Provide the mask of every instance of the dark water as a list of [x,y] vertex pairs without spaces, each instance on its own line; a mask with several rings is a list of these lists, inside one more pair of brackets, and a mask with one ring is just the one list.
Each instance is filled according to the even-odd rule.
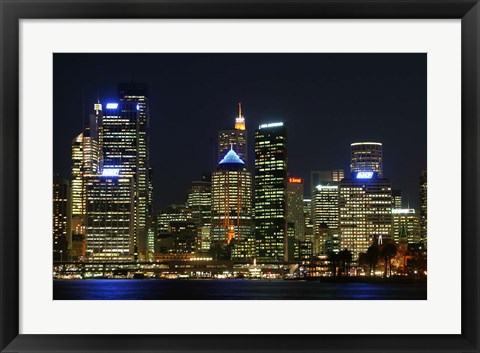
[[423,300],[427,298],[427,283],[324,283],[316,281],[252,280],[231,279],[227,280],[131,280],[79,280],[53,281],[53,300],[181,300],[195,299],[200,300],[208,299],[213,300],[285,300],[289,299],[302,300]]

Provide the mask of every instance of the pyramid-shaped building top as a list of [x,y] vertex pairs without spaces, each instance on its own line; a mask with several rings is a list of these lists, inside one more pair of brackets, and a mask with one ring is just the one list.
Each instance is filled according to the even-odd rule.
[[233,149],[233,147],[231,147],[231,148],[228,152],[219,163],[219,166],[242,166],[245,164],[238,155]]

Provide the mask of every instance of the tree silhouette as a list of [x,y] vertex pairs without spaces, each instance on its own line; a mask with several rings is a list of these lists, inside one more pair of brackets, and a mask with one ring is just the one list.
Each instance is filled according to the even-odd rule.
[[338,255],[339,261],[343,264],[344,274],[348,276],[349,271],[348,271],[350,263],[352,262],[353,257],[352,252],[347,249],[343,249],[345,250],[340,251]]
[[381,256],[384,260],[385,266],[384,273],[384,277],[387,277],[387,268],[389,268],[390,270],[390,275],[391,277],[391,259],[395,256],[397,252],[397,248],[395,244],[392,242],[388,242],[383,245],[380,252]]
[[378,245],[376,244],[372,244],[368,249],[366,255],[366,259],[370,267],[370,275],[372,275],[372,268],[373,270],[373,274],[375,274],[376,265],[377,265],[380,255],[380,249]]

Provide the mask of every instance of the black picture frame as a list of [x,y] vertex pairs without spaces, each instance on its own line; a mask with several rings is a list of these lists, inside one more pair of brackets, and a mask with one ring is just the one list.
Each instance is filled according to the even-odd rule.
[[[238,352],[436,352],[479,352],[479,234],[478,230],[479,158],[479,104],[480,6],[477,0],[260,0],[252,1],[230,0],[110,0],[91,1],[87,0],[0,0],[1,41],[0,152],[0,249],[1,253],[0,272],[0,348],[2,352]],[[19,19],[30,19],[125,18],[145,19],[156,18],[362,18],[380,19],[417,18],[461,19],[462,91],[461,109],[462,163],[461,193],[462,201],[462,242],[461,246],[462,284],[462,334],[456,335],[215,335],[19,335],[19,118]]]

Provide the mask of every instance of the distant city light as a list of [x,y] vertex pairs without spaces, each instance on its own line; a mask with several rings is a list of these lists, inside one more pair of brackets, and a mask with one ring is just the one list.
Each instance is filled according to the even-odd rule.
[[392,209],[392,214],[413,214],[415,213],[415,209]]
[[326,189],[338,189],[338,186],[324,185],[318,185],[315,187],[319,190]]
[[382,143],[374,142],[358,142],[356,143],[351,143],[351,146],[362,145],[380,145],[381,147]]
[[371,179],[373,176],[373,172],[358,172],[356,176],[356,179]]
[[137,104],[136,106],[136,110],[139,111],[140,109],[140,104]]
[[301,179],[303,178],[289,178],[289,183],[300,184],[301,184],[303,180]]
[[107,103],[106,105],[106,109],[117,109],[118,107],[118,103]]
[[102,171],[102,176],[118,176],[120,170],[117,168],[104,168]]
[[277,122],[275,123],[263,124],[259,126],[259,129],[275,127],[283,126],[284,125],[283,122]]

